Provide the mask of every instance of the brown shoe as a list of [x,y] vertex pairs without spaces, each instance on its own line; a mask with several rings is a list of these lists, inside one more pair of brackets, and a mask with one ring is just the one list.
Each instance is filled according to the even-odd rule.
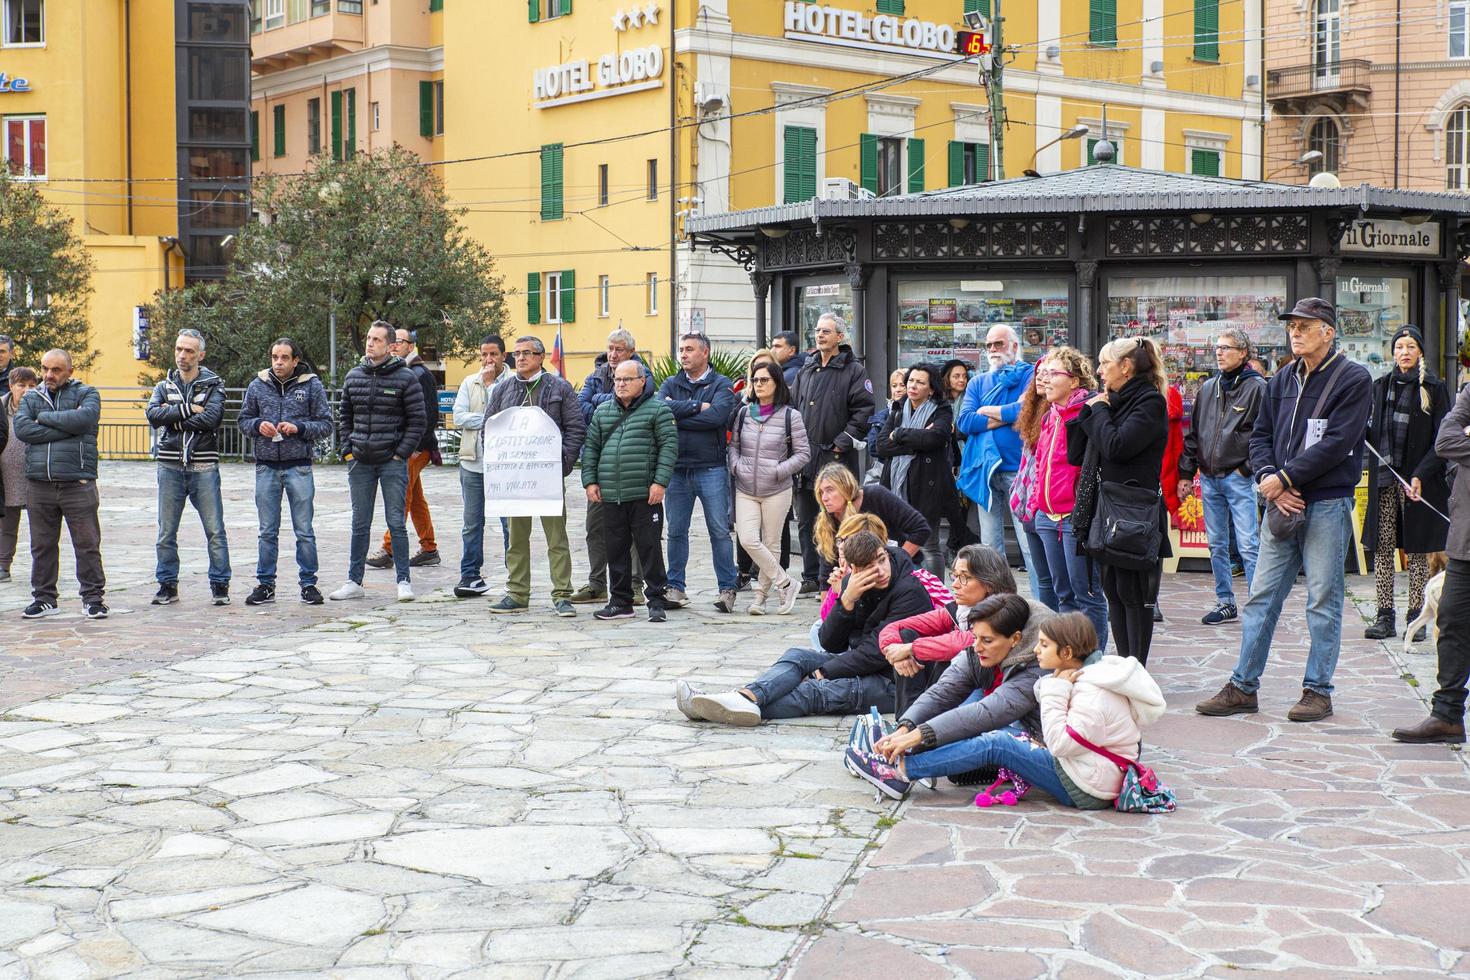
[[1432,715],[1426,720],[1411,728],[1397,728],[1391,734],[1393,739],[1400,742],[1416,744],[1445,743],[1450,744],[1460,744],[1467,741],[1463,722],[1454,723]]
[[1329,696],[1304,688],[1300,701],[1287,712],[1287,719],[1294,722],[1309,722],[1322,720],[1333,714],[1332,702]]
[[1244,692],[1228,681],[1220,692],[1213,697],[1196,705],[1196,711],[1207,716],[1226,716],[1235,714],[1254,713],[1258,712],[1257,694]]

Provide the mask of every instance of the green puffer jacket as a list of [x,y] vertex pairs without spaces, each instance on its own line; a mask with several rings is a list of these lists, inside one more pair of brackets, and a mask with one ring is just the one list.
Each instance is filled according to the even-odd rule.
[[584,486],[598,484],[603,501],[614,503],[647,500],[651,484],[668,487],[678,455],[678,433],[672,411],[663,401],[654,399],[652,389],[646,382],[644,393],[627,409],[615,397],[598,406],[592,415],[583,452],[582,475]]

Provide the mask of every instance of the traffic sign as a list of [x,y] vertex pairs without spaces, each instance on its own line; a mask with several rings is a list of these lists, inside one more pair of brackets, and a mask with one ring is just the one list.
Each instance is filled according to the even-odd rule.
[[956,32],[956,53],[966,56],[976,56],[986,54],[991,51],[991,46],[985,32],[962,30]]

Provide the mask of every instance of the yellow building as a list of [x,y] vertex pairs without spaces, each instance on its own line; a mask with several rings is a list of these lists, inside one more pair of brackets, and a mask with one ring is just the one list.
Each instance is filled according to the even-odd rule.
[[[67,211],[95,266],[90,312],[91,344],[103,354],[85,380],[104,388],[133,386],[142,365],[134,331],[155,291],[222,273],[227,237],[246,216],[248,57],[248,15],[245,0],[128,2],[121,0],[0,0],[0,122],[5,163],[16,178],[37,181],[47,199]],[[41,352],[21,351],[20,363],[33,363]]]
[[[755,341],[753,293],[743,269],[724,258],[682,248],[683,217],[826,196],[902,193],[990,178],[999,162],[1008,177],[1033,168],[1044,173],[1085,165],[1105,128],[1120,163],[1164,170],[1253,178],[1260,175],[1260,28],[1256,5],[1192,0],[1042,0],[1003,8],[1006,46],[1004,160],[991,159],[991,116],[976,61],[953,53],[966,10],[990,16],[990,0],[762,0],[748,4],[717,0],[545,0],[493,5],[450,0],[444,12],[446,101],[445,176],[453,202],[470,207],[470,229],[496,255],[509,287],[520,292],[513,312],[547,338],[561,325],[572,378],[582,377],[609,330],[622,323],[646,350],[667,351],[677,330],[701,327],[714,338],[749,347]],[[1080,125],[1089,128],[1085,139],[1057,140]]]

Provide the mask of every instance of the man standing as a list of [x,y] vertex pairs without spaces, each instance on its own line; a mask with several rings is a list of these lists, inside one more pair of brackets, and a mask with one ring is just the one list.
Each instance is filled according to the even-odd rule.
[[1258,517],[1249,458],[1250,438],[1266,392],[1266,380],[1248,364],[1252,346],[1245,331],[1230,327],[1217,336],[1215,352],[1219,373],[1203,382],[1193,402],[1191,422],[1178,468],[1178,497],[1182,500],[1190,494],[1195,473],[1200,473],[1202,502],[1218,605],[1201,619],[1205,625],[1217,625],[1238,618],[1232,582],[1232,542],[1242,559],[1248,591],[1257,562]]
[[1281,609],[1301,570],[1307,579],[1306,617],[1311,642],[1301,699],[1286,715],[1293,722],[1317,721],[1332,715],[1332,680],[1340,649],[1345,583],[1345,563],[1355,489],[1362,475],[1363,444],[1372,402],[1370,373],[1335,348],[1335,308],[1323,298],[1306,298],[1283,316],[1295,362],[1271,379],[1250,440],[1250,462],[1260,494],[1267,500],[1267,519],[1261,529],[1258,558],[1250,596],[1242,611],[1242,639],[1238,662],[1230,680],[1217,695],[1195,706],[1202,715],[1223,715],[1257,712],[1257,692]]
[[600,620],[632,619],[634,594],[630,548],[636,548],[645,577],[650,622],[665,622],[664,600],[667,582],[662,554],[663,500],[677,461],[679,438],[673,414],[667,403],[655,399],[647,369],[640,362],[625,360],[614,369],[614,399],[602,403],[593,414],[584,448],[582,476],[589,504],[600,504],[607,543],[607,562],[610,575],[610,601],[593,615]]
[[820,593],[826,585],[817,581],[821,570],[812,530],[820,509],[814,495],[814,478],[827,463],[840,462],[859,475],[859,450],[865,443],[869,419],[875,408],[873,389],[865,369],[846,342],[846,326],[841,317],[827,312],[818,319],[815,329],[816,350],[797,372],[792,387],[793,404],[802,415],[813,457],[796,481],[796,508],[803,567],[800,594]]
[[[599,355],[578,396],[579,404],[589,428],[596,407],[615,399],[614,372],[619,365],[631,359],[641,364],[636,351],[636,343],[631,333],[620,326],[608,335],[606,354]],[[590,603],[604,600],[608,594],[608,560],[601,503],[589,499],[586,514],[586,530],[589,573],[587,584],[573,593],[569,600],[574,603]],[[638,602],[642,598],[638,580],[637,560],[634,556],[633,601]]]
[[13,418],[14,435],[26,444],[27,509],[31,542],[33,602],[23,611],[24,618],[37,619],[58,613],[59,535],[64,517],[73,546],[77,578],[88,618],[105,619],[109,611],[104,602],[105,576],[100,551],[99,495],[97,485],[97,436],[100,417],[100,396],[95,388],[72,379],[72,359],[67,352],[55,348],[41,357],[42,384],[25,395]]
[[362,581],[375,500],[381,485],[385,518],[389,530],[399,601],[413,601],[405,515],[408,479],[408,459],[420,444],[428,425],[422,387],[414,372],[398,357],[389,354],[393,325],[379,319],[369,327],[364,341],[365,355],[343,380],[340,407],[340,442],[347,465],[352,514],[348,580],[328,597],[338,601],[365,597]]
[[[1024,395],[1033,382],[1034,366],[1020,360],[1020,342],[1013,327],[1001,324],[989,329],[985,343],[989,370],[970,379],[956,417],[956,427],[967,436],[956,481],[961,491],[978,505],[983,543],[1006,555],[1005,527],[1011,490],[1021,462],[1022,444],[1016,425]],[[1032,597],[1040,594],[1035,572],[1027,562]],[[1024,530],[1013,514],[1018,542],[1024,551]]]
[[322,605],[323,597],[317,586],[318,560],[313,525],[315,444],[331,435],[334,423],[323,384],[303,358],[300,346],[293,340],[282,336],[270,348],[271,368],[260,371],[247,388],[237,421],[242,434],[254,440],[255,494],[259,526],[257,585],[244,602],[251,607],[275,601],[282,493],[288,500],[293,528],[301,602],[311,605]]
[[158,520],[156,578],[160,586],[151,603],[164,606],[178,601],[179,562],[177,536],[185,502],[191,503],[201,520],[206,538],[209,561],[208,575],[214,606],[228,605],[231,572],[223,514],[217,435],[224,416],[224,387],[222,379],[201,365],[205,350],[205,340],[197,330],[181,330],[175,342],[175,369],[156,385],[145,413],[149,424],[158,431],[154,452],[157,460]]
[[1433,697],[1430,717],[1412,727],[1395,729],[1391,734],[1395,740],[1408,743],[1464,743],[1467,683],[1470,679],[1470,475],[1470,410],[1470,386],[1461,389],[1456,402],[1441,424],[1433,450],[1443,461],[1459,465],[1459,477],[1453,482],[1449,510],[1451,520],[1446,550],[1448,560],[1438,610],[1438,688]]
[[731,500],[726,451],[726,430],[735,402],[732,381],[710,367],[711,342],[703,333],[684,333],[679,342],[679,358],[683,369],[666,380],[658,393],[673,411],[679,433],[678,460],[667,495],[669,528],[667,605],[677,608],[687,605],[686,574],[689,549],[689,529],[696,498],[702,502],[720,596],[714,607],[727,614],[734,611],[737,588],[737,575],[730,532]]
[[[487,335],[479,342],[481,370],[467,376],[460,385],[453,407],[454,424],[461,434],[459,449],[459,472],[463,501],[462,557],[460,579],[454,590],[455,597],[467,598],[485,595],[490,589],[482,577],[485,514],[483,467],[480,444],[489,390],[506,375],[504,341],[499,335]],[[508,525],[502,517],[503,545],[508,544]]]
[[[397,327],[389,352],[401,359],[409,367],[421,386],[426,422],[426,427],[417,447],[408,459],[408,479],[405,508],[413,523],[419,542],[419,550],[409,559],[412,567],[434,566],[440,564],[431,516],[421,479],[422,470],[429,465],[437,451],[436,431],[439,417],[437,381],[422,360],[415,347],[416,332]],[[394,564],[391,552],[391,531],[385,531],[381,549],[367,560],[367,566],[375,568],[387,568]]]
[[[563,379],[544,370],[545,346],[538,337],[524,336],[517,339],[515,351],[515,373],[500,382],[491,390],[485,414],[487,419],[513,407],[532,406],[541,408],[558,427],[562,436],[562,480],[572,472],[585,440],[586,426],[572,386]],[[492,613],[513,613],[529,609],[531,560],[530,551],[531,517],[511,517],[510,522],[510,542],[507,552],[507,593],[490,607]],[[565,503],[560,515],[540,517],[549,555],[553,605],[557,615],[566,618],[575,617],[575,609],[569,600],[572,592],[570,549],[566,529]]]
[[770,343],[770,349],[782,370],[788,387],[794,384],[797,374],[808,358],[807,354],[799,349],[797,334],[792,331],[780,331],[773,336]]

